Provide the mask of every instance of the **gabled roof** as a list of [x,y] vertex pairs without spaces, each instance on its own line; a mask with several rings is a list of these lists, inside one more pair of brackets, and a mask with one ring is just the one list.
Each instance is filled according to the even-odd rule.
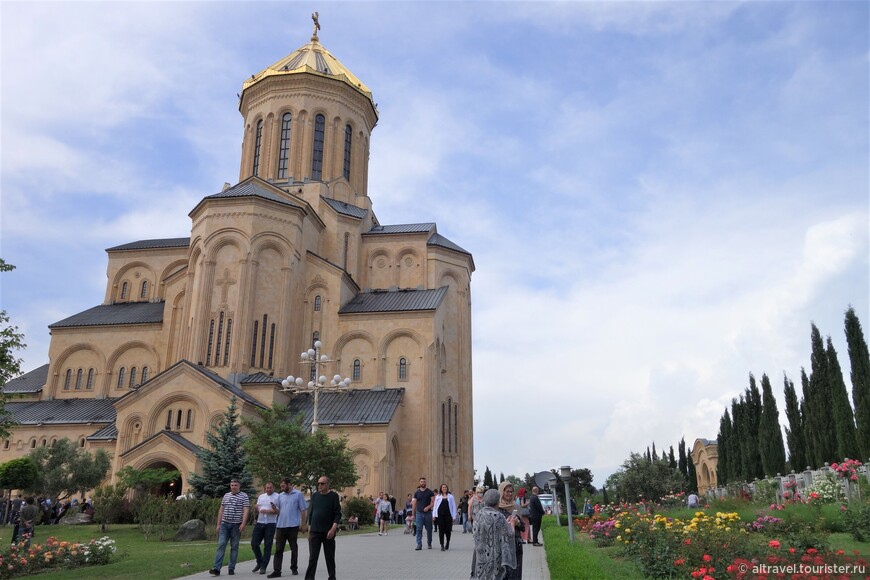
[[6,408],[11,414],[14,422],[29,425],[47,424],[82,423],[115,423],[116,413],[113,404],[116,399],[87,399],[81,398],[79,399],[61,399],[27,402],[6,402]]
[[158,302],[138,302],[118,303],[106,305],[99,305],[49,325],[49,328],[117,325],[162,323],[163,319],[164,301]]
[[41,391],[47,380],[49,364],[48,363],[8,381],[0,390],[6,394],[27,393],[36,393]]
[[435,310],[445,297],[448,287],[444,286],[438,289],[426,290],[409,289],[387,290],[376,290],[360,293],[339,310],[339,314],[350,314],[380,312],[418,311]]
[[258,179],[254,177],[226,189],[218,193],[207,196],[200,201],[197,205],[190,213],[193,214],[200,205],[205,201],[211,199],[254,197],[271,201],[292,207],[302,208],[302,206],[292,201],[289,196],[282,196],[266,184]]
[[190,247],[190,237],[182,238],[154,239],[136,241],[105,249],[107,252],[129,250],[152,249]]
[[116,425],[113,423],[102,428],[98,430],[89,436],[85,438],[92,441],[97,440],[103,440],[107,441],[116,440],[118,433]]
[[[345,392],[323,392],[318,395],[318,424],[323,425],[372,425],[389,423],[402,399],[405,388],[374,389],[351,389]],[[310,429],[313,416],[313,397],[311,393],[303,392],[293,396],[287,408],[293,415],[302,414],[305,428]]]
[[243,378],[240,382],[240,384],[265,384],[269,383],[280,384],[281,380],[262,372],[257,372],[257,373],[249,375]]
[[367,210],[338,200],[321,196],[321,199],[328,205],[338,213],[347,216],[355,218],[362,219],[367,215]]
[[378,225],[371,228],[368,232],[364,232],[363,235],[386,234],[428,233],[436,227],[436,223],[429,223],[407,224],[385,225]]
[[163,430],[149,437],[130,449],[121,454],[122,457],[129,454],[142,447],[148,444],[159,437],[167,437],[184,447],[192,453],[194,454],[198,453],[201,448],[197,445],[191,442],[179,434],[173,431]]
[[435,233],[427,240],[427,245],[437,246],[466,254],[470,256],[470,252],[469,252],[440,234]]

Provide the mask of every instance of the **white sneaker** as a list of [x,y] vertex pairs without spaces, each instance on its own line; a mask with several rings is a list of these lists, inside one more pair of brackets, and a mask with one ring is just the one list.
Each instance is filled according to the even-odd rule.
[[378,533],[379,536],[383,536],[384,534],[381,532]]

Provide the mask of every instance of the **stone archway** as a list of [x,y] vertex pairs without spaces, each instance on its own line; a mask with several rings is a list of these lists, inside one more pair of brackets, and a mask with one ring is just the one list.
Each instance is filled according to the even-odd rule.
[[154,461],[143,467],[146,469],[152,469],[165,468],[163,469],[178,471],[179,475],[174,480],[156,485],[146,492],[150,495],[161,497],[169,496],[172,500],[182,494],[182,483],[181,470],[173,464],[167,461]]

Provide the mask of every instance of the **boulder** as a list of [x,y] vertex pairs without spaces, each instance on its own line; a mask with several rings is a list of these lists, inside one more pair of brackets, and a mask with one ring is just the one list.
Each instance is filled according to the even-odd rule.
[[194,519],[186,522],[180,527],[174,538],[175,541],[201,541],[207,539],[205,531],[205,524],[202,520]]

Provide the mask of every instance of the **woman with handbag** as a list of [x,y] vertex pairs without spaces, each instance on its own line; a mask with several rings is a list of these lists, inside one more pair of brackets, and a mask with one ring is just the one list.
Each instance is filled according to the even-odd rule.
[[526,495],[526,489],[521,487],[517,493],[516,503],[521,518],[526,528],[521,532],[521,538],[524,543],[528,543],[528,534],[530,527],[529,515],[530,513],[529,509],[530,503]]

